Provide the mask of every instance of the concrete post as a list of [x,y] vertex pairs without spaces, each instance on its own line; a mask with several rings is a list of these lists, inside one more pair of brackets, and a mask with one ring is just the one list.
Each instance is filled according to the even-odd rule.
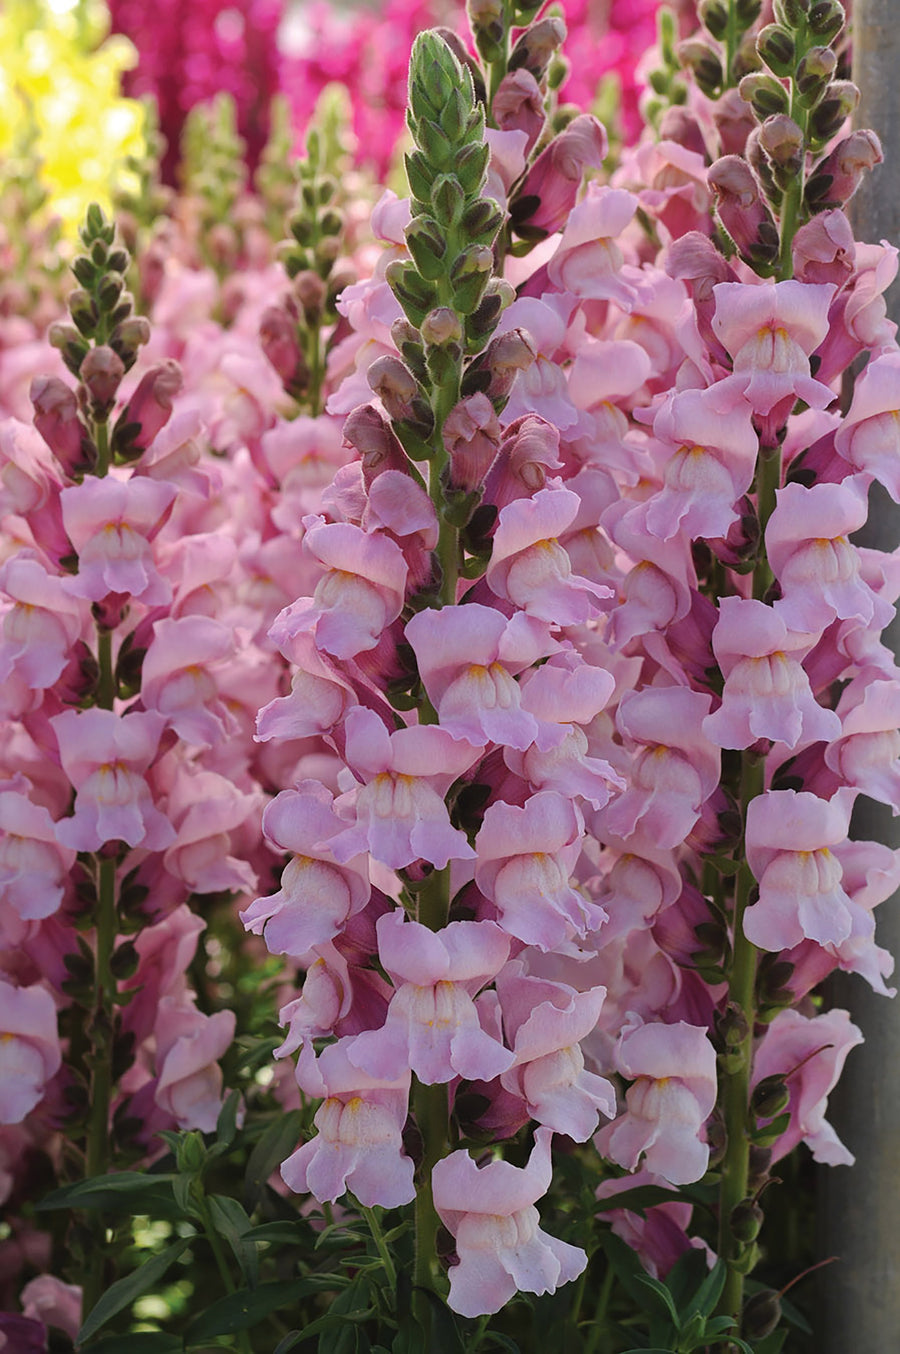
[[[830,1100],[829,1120],[857,1159],[854,1168],[820,1168],[820,1254],[841,1259],[820,1272],[818,1309],[822,1322],[816,1345],[824,1354],[886,1354],[900,1347],[900,996],[892,1002],[873,993],[859,976],[836,975],[832,980],[831,1005],[847,1008],[865,1036],[866,1044],[850,1053],[842,1080]],[[885,157],[850,205],[857,240],[900,244],[900,0],[852,0],[853,77],[862,92],[856,126],[873,128],[882,140]],[[870,498],[870,520],[859,542],[884,550],[896,550],[900,536],[900,511],[878,485]],[[852,836],[900,846],[900,821],[885,807],[864,799],[853,818]],[[896,896],[876,910],[878,942],[900,960],[900,897]],[[887,296],[891,318],[900,322],[900,288],[896,282]],[[900,629],[895,622],[888,635],[897,654]]]

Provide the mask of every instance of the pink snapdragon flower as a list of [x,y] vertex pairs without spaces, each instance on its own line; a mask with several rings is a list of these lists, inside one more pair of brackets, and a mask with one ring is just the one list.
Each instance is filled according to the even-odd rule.
[[488,1081],[511,1067],[513,1054],[481,1027],[473,996],[500,971],[509,954],[510,937],[491,921],[452,922],[437,933],[416,922],[405,920],[401,911],[381,915],[376,924],[379,957],[395,988],[383,1028],[361,1033],[348,1049],[348,1059],[371,1075],[389,1081],[398,1079],[410,1068],[423,1084],[447,1083],[457,1076]]
[[556,792],[548,790],[534,795],[521,807],[500,801],[489,806],[476,839],[475,881],[481,890],[496,906],[501,927],[520,940],[547,952],[575,935],[582,936],[605,921],[606,913],[569,885],[569,880],[582,848],[583,818],[573,803]]
[[601,169],[608,149],[608,140],[604,127],[592,115],[582,114],[573,119],[559,135],[554,138],[533,163],[520,188],[517,200],[530,206],[530,199],[538,199],[532,211],[523,214],[529,228],[550,234],[562,228],[575,204],[586,167]]
[[475,858],[463,832],[451,825],[444,797],[451,784],[481,757],[481,749],[453,738],[446,730],[436,726],[405,727],[390,734],[381,719],[373,711],[359,705],[350,710],[345,721],[345,761],[362,785],[337,802],[339,816],[353,814],[354,822],[329,840],[336,860],[343,862],[367,849],[375,859],[393,869],[404,868],[422,857],[440,869],[451,859],[466,860]]
[[108,475],[101,479],[92,478],[63,490],[60,499],[65,530],[78,557],[78,574],[66,580],[66,588],[73,595],[100,602],[110,592],[128,594],[148,605],[166,604],[171,598],[171,588],[159,573],[155,563],[151,542],[172,509],[176,495],[175,486],[136,475],[125,482]]
[[281,887],[275,894],[255,900],[239,914],[242,922],[253,934],[264,935],[270,952],[300,958],[338,934],[345,922],[367,904],[371,892],[366,858],[361,851],[343,853],[339,864],[332,853],[333,839],[343,830],[343,824],[334,811],[328,789],[316,780],[303,780],[294,789],[282,791],[269,803],[263,815],[263,831],[276,848],[294,853],[282,873]]
[[763,416],[763,445],[773,445],[772,437],[786,421],[796,400],[802,399],[813,408],[824,409],[835,399],[833,390],[811,377],[809,358],[828,333],[828,311],[836,289],[833,284],[812,284],[789,280],[769,284],[719,283],[713,288],[717,306],[711,327],[733,360],[733,375],[718,387],[723,396],[738,388],[758,416]]
[[158,1076],[155,1092],[156,1103],[171,1115],[181,1129],[195,1129],[205,1133],[214,1131],[222,1102],[222,1074],[218,1061],[227,1050],[234,1036],[236,1017],[232,1011],[219,1011],[208,1017],[182,999],[166,996],[160,1000],[154,1030],[156,1045],[155,1058]]
[[177,619],[164,617],[155,622],[152,639],[143,661],[141,679],[141,700],[145,709],[158,711],[181,739],[199,748],[212,748],[237,732],[237,721],[219,696],[214,675],[215,669],[234,654],[235,640],[230,627],[210,617],[187,616]]
[[492,1161],[480,1169],[466,1151],[455,1151],[434,1166],[432,1176],[434,1203],[441,1220],[455,1238],[459,1263],[451,1268],[449,1306],[466,1318],[497,1312],[517,1291],[547,1293],[579,1276],[588,1262],[584,1251],[551,1237],[540,1228],[536,1201],[546,1193],[551,1181],[550,1128],[538,1128],[527,1165],[520,1169],[505,1161]]
[[682,687],[655,687],[627,693],[620,701],[615,722],[635,754],[627,789],[602,812],[605,829],[626,840],[635,835],[658,848],[669,849],[679,845],[696,824],[702,806],[718,785],[720,754],[703,732],[704,719],[710,712],[711,696]]
[[405,637],[415,652],[422,682],[438,714],[441,726],[454,737],[479,746],[491,741],[516,748],[528,748],[540,733],[535,717],[522,708],[518,674],[558,647],[543,624],[518,611],[510,620],[494,609],[473,602],[465,606],[422,610],[406,624]]
[[747,809],[746,846],[748,864],[759,884],[759,900],[745,911],[743,924],[745,937],[760,948],[773,951],[786,949],[806,938],[825,946],[838,946],[849,937],[854,927],[853,906],[842,885],[842,865],[832,849],[847,839],[855,791],[843,789],[829,801],[804,791],[769,791],[753,799]]
[[20,1294],[24,1316],[64,1331],[74,1341],[81,1326],[82,1290],[80,1286],[66,1283],[51,1274],[42,1274],[26,1283]]
[[87,608],[85,603],[68,595],[62,578],[48,571],[40,560],[22,552],[9,558],[0,568],[0,588],[13,603],[3,616],[2,637],[0,641],[0,681],[5,681],[14,671],[32,690],[46,690],[58,680],[70,658],[75,644],[86,632]]
[[404,600],[408,569],[399,545],[384,534],[370,534],[347,522],[326,523],[323,517],[304,518],[303,550],[320,564],[324,571],[312,597],[304,597],[280,613],[269,633],[280,648],[299,630],[313,630],[317,647],[338,658],[348,658],[375,647],[385,627],[399,616]]
[[347,1056],[349,1041],[345,1039],[324,1049],[316,1065],[321,1084],[311,1092],[324,1097],[314,1117],[317,1135],[297,1149],[281,1166],[282,1179],[294,1192],[310,1192],[321,1202],[334,1202],[349,1188],[364,1207],[398,1207],[415,1199],[414,1164],[403,1149],[402,1132],[407,1117],[410,1081],[410,1072],[394,1080],[375,1079],[351,1064]]
[[638,198],[623,189],[590,183],[583,198],[569,214],[556,250],[547,265],[547,276],[555,287],[583,299],[614,300],[628,310],[636,297],[634,283],[623,279],[624,254],[616,241],[628,227],[638,207]]
[[495,595],[520,607],[529,615],[552,624],[565,626],[582,623],[598,610],[598,600],[613,595],[610,588],[574,574],[569,557],[558,538],[574,520],[579,508],[579,496],[566,488],[547,485],[532,498],[516,500],[501,510],[494,538],[493,552],[486,576],[487,585]]
[[835,436],[835,449],[855,469],[872,475],[886,487],[894,501],[900,503],[900,352],[892,350],[874,356],[854,383],[851,405]]
[[861,575],[860,554],[849,537],[864,524],[867,514],[867,478],[858,474],[838,484],[828,483],[808,487],[792,482],[776,492],[776,505],[767,525],[765,538],[770,566],[782,589],[782,598],[774,604],[790,628],[797,631],[821,632],[835,619],[854,619],[866,626],[883,627],[892,619],[892,609],[882,603]]
[[75,861],[75,850],[58,843],[55,823],[46,807],[32,802],[26,795],[13,788],[0,788],[0,900],[12,908],[24,920],[38,920],[56,913],[64,896],[69,873]]
[[848,1052],[863,1041],[862,1033],[850,1020],[847,1011],[835,1009],[809,1019],[793,1008],[779,1012],[767,1027],[754,1056],[751,1091],[766,1077],[782,1077],[790,1092],[788,1108],[791,1122],[773,1146],[773,1160],[786,1156],[802,1139],[811,1150],[815,1160],[828,1165],[853,1165],[854,1158],[825,1119],[828,1095],[838,1081]]
[[604,1179],[595,1191],[597,1199],[605,1204],[600,1219],[609,1223],[614,1234],[620,1237],[637,1254],[648,1273],[657,1278],[664,1278],[682,1255],[694,1245],[700,1245],[697,1239],[689,1240],[687,1232],[693,1210],[691,1204],[676,1199],[647,1208],[638,1213],[626,1207],[610,1208],[606,1202],[623,1192],[648,1185],[666,1188],[666,1183],[661,1176],[643,1168],[623,1177]]
[[900,680],[884,681],[871,679],[850,683],[842,693],[836,713],[842,722],[840,736],[833,738],[825,752],[825,764],[845,781],[873,799],[891,805],[895,816],[900,812]]
[[752,486],[759,443],[752,426],[750,406],[741,396],[727,412],[720,411],[708,391],[684,390],[675,393],[663,403],[655,417],[652,431],[666,446],[664,481],[662,488],[649,499],[644,520],[648,531],[666,541],[680,532],[706,539],[724,536],[738,515],[734,505]]
[[154,712],[136,712],[123,717],[109,710],[94,708],[81,711],[68,710],[50,719],[59,747],[62,766],[76,791],[74,816],[60,820],[56,829],[57,839],[65,846],[81,851],[94,851],[111,841],[121,840],[133,847],[140,845],[149,850],[160,850],[170,845],[176,835],[170,823],[156,807],[144,774],[154,759],[165,724],[163,717]]
[[266,742],[272,739],[302,738],[330,732],[343,718],[350,706],[357,703],[354,690],[331,658],[317,649],[313,632],[300,629],[283,637],[280,647],[285,657],[298,666],[292,677],[290,694],[273,699],[261,709],[257,717],[257,741]]
[[684,1184],[700,1179],[706,1171],[710,1151],[704,1140],[703,1126],[714,1108],[717,1090],[716,1056],[705,1029],[682,1021],[672,1025],[652,1023],[624,1029],[616,1051],[617,1069],[632,1082],[625,1096],[627,1112],[602,1129],[595,1140],[600,1151],[628,1170],[634,1170],[642,1155],[647,1169],[658,1173],[672,1184]]
[[712,636],[713,652],[726,681],[720,708],[702,721],[705,736],[721,747],[747,748],[761,737],[784,743],[789,751],[816,741],[831,741],[840,735],[839,715],[817,704],[801,661],[815,644],[817,636],[791,632],[778,612],[759,601],[725,596],[719,603],[719,618]]
[[3,1095],[0,1099],[0,1124],[19,1124],[41,1100],[47,1083],[61,1067],[62,1056],[57,1026],[56,1006],[50,993],[40,985],[17,987],[0,979],[0,1077],[3,1087]]
[[577,1141],[586,1141],[596,1129],[599,1114],[612,1119],[616,1111],[615,1090],[609,1081],[586,1069],[581,1042],[597,1025],[606,990],[602,985],[582,992],[529,976],[522,961],[512,960],[497,978],[497,987],[506,1035],[514,1050],[515,1063],[500,1076],[502,1086],[525,1102],[531,1119]]

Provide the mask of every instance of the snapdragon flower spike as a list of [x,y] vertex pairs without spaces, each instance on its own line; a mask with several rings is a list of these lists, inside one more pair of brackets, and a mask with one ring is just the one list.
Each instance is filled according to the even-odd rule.
[[396,911],[381,916],[376,924],[379,958],[395,987],[383,1028],[361,1033],[348,1049],[349,1062],[384,1080],[397,1080],[409,1067],[424,1084],[447,1083],[455,1077],[489,1081],[512,1066],[513,1054],[481,1027],[473,996],[497,975],[509,955],[510,937],[491,921],[453,922],[436,933]]
[[456,1151],[436,1164],[432,1172],[434,1202],[440,1218],[455,1239],[458,1263],[450,1269],[449,1307],[463,1316],[472,1317],[496,1312],[518,1291],[548,1293],[579,1276],[588,1261],[584,1251],[543,1232],[535,1203],[550,1187],[552,1172],[550,1155],[551,1129],[541,1127],[535,1133],[534,1146],[524,1169],[503,1161],[493,1161],[480,1168],[465,1151]]
[[110,593],[126,594],[149,605],[165,604],[171,600],[171,589],[156,567],[151,543],[171,511],[177,494],[174,486],[138,476],[123,482],[108,475],[100,480],[92,479],[63,490],[60,499],[65,530],[78,557],[78,574],[65,580],[66,590],[72,595],[100,602]]

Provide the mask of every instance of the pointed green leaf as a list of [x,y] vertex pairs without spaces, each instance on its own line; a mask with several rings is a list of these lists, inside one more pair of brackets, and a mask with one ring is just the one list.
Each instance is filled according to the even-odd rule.
[[36,1206],[38,1212],[65,1208],[100,1209],[107,1211],[125,1211],[156,1216],[178,1216],[172,1192],[173,1175],[149,1174],[145,1172],[124,1171],[119,1173],[94,1177],[54,1190]]
[[233,1090],[226,1099],[218,1116],[216,1127],[217,1142],[225,1146],[230,1146],[234,1140],[237,1130],[237,1116],[242,1102],[241,1093],[237,1090]]
[[[682,1308],[685,1317],[689,1318],[695,1314],[708,1315],[714,1311],[724,1288],[727,1276],[727,1265],[720,1258],[706,1275],[687,1305]],[[704,1252],[698,1250],[694,1252],[700,1257],[705,1267],[706,1259]]]
[[658,1186],[646,1185],[633,1188],[596,1200],[595,1211],[602,1212],[622,1208],[643,1215],[646,1209],[662,1203],[677,1201],[679,1195],[675,1191]]
[[123,1354],[123,1349],[127,1348],[129,1354],[183,1354],[184,1345],[181,1337],[161,1332],[140,1332],[125,1336],[115,1335],[104,1337],[88,1346],[84,1354]]
[[[242,1289],[215,1302],[192,1321],[184,1335],[187,1346],[202,1344],[219,1335],[228,1335],[250,1328],[284,1307],[295,1303],[312,1291],[306,1279],[275,1281],[259,1285],[256,1289]],[[306,1338],[311,1328],[307,1327],[301,1338]]]
[[133,1303],[135,1299],[158,1284],[170,1267],[195,1239],[193,1235],[181,1238],[163,1251],[147,1260],[128,1276],[116,1282],[106,1290],[87,1318],[77,1336],[78,1343],[83,1344],[113,1317]]
[[680,1318],[671,1294],[666,1286],[658,1280],[647,1274],[638,1274],[637,1280],[652,1292],[668,1313],[676,1331],[680,1328]]
[[294,1110],[284,1114],[278,1114],[262,1135],[250,1154],[244,1182],[244,1202],[249,1212],[260,1202],[266,1182],[283,1161],[297,1148],[301,1135],[303,1117],[301,1111]]
[[225,1238],[235,1256],[246,1284],[251,1288],[255,1288],[258,1282],[259,1266],[258,1250],[254,1240],[246,1235],[251,1229],[250,1219],[239,1202],[227,1196],[213,1195],[207,1200],[212,1218],[217,1231]]

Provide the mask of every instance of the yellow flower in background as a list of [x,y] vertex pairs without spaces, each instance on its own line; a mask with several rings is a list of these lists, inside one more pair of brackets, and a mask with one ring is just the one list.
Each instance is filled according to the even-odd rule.
[[66,234],[72,236],[91,200],[110,208],[112,186],[121,180],[126,156],[141,156],[144,151],[144,110],[138,101],[121,97],[121,74],[136,63],[136,52],[129,40],[118,35],[108,37],[108,17],[104,5],[96,0],[0,0],[0,178],[5,157],[21,157],[25,145],[40,162],[39,173],[54,213],[60,217]]

